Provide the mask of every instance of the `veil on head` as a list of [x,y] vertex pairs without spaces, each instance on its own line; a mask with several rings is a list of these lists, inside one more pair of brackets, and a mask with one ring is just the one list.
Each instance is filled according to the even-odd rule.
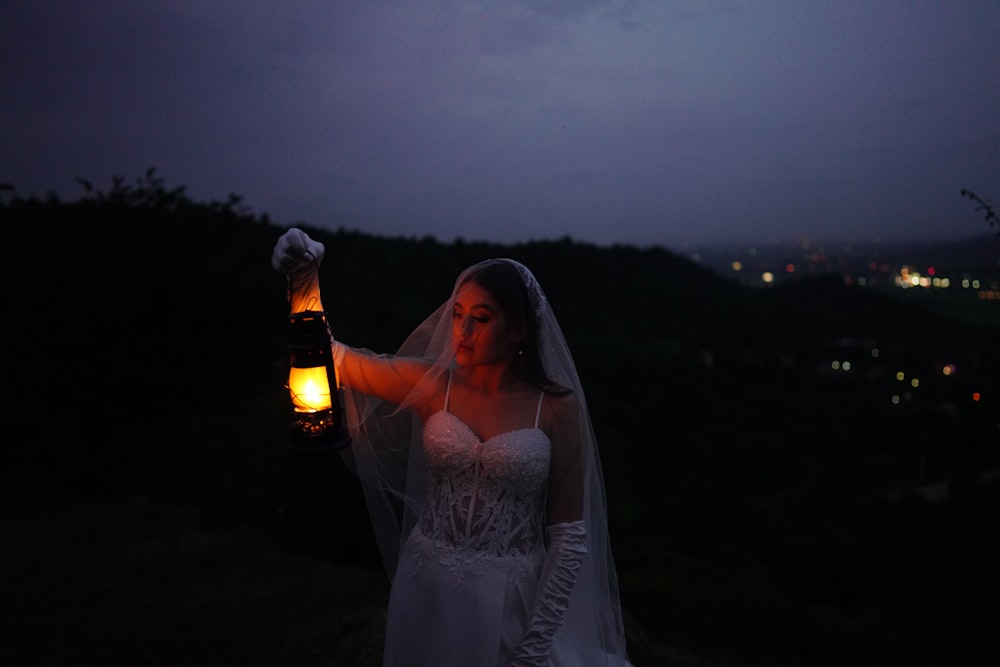
[[537,346],[544,374],[551,383],[574,394],[578,407],[578,427],[583,475],[583,517],[587,534],[588,552],[573,591],[565,626],[571,626],[581,656],[589,656],[582,664],[595,664],[593,655],[607,655],[608,664],[625,664],[625,642],[616,572],[610,544],[603,477],[597,446],[584,394],[571,353],[551,307],[534,274],[522,264],[512,259],[489,259],[466,268],[456,280],[450,297],[413,331],[394,355],[427,360],[430,364],[423,378],[399,405],[390,404],[345,387],[345,405],[353,442],[344,455],[363,483],[374,532],[389,578],[394,577],[402,544],[419,517],[426,491],[427,469],[422,442],[422,423],[413,411],[406,409],[440,386],[441,375],[456,368],[451,345],[453,304],[459,287],[479,271],[497,262],[515,266],[523,281],[537,329]]

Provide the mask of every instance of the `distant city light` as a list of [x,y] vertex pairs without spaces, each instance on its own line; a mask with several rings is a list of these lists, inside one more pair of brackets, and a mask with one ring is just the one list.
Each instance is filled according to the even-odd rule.
[[878,358],[880,354],[880,352],[879,348],[873,348],[871,351],[871,356],[874,358]]
[[895,394],[891,396],[891,401],[893,405],[898,405],[900,402],[900,396]]
[[903,381],[905,378],[905,373],[902,371],[898,371],[896,374],[896,379],[899,381]]
[[981,396],[980,392],[973,392],[972,397],[973,402],[978,402],[981,400]]
[[952,375],[956,370],[956,366],[953,364],[946,364],[942,369],[943,375],[948,376]]
[[915,378],[911,379],[910,384],[913,388],[915,388],[919,387],[920,381],[918,378]]
[[836,360],[834,360],[831,364],[831,368],[834,370],[840,370],[840,362]]
[[894,280],[896,286],[904,289],[912,287],[930,287],[931,283],[930,279],[915,271],[911,271],[909,267],[903,266]]
[[[979,300],[1000,301],[1000,276],[994,272],[1000,268],[1000,263],[981,265],[977,256],[966,266],[952,264],[952,260],[961,261],[961,257],[953,257],[945,267],[926,260],[923,264],[903,263],[902,258],[889,260],[864,256],[873,249],[849,246],[824,248],[808,240],[799,239],[798,248],[771,247],[763,248],[736,246],[709,253],[693,252],[690,256],[700,263],[706,261],[714,268],[755,287],[770,287],[797,276],[813,276],[833,270],[839,273],[845,285],[877,290],[887,287],[906,289],[921,287],[934,291],[953,288],[973,289]],[[972,276],[980,272],[978,279]]]

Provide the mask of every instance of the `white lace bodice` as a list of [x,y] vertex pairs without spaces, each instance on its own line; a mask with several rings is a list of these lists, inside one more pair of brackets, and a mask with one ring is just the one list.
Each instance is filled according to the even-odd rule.
[[552,444],[547,435],[537,427],[511,430],[482,442],[463,421],[446,409],[433,414],[425,423],[423,440],[429,471],[429,482],[422,516],[411,538],[425,555],[435,554],[438,560],[451,568],[458,581],[469,572],[482,572],[492,560],[541,553],[543,549],[544,511]]

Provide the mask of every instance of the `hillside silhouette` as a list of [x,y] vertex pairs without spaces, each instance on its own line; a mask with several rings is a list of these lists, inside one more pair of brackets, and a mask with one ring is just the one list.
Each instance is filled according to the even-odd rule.
[[[599,247],[568,238],[507,245],[417,237],[389,238],[296,224],[327,246],[320,279],[335,336],[351,345],[389,352],[448,295],[460,269],[487,257],[509,256],[531,267],[544,287],[576,358],[600,445],[632,657],[637,665],[993,665],[999,657],[1000,507],[1000,332],[827,276],[756,290],[720,277],[665,248]],[[199,203],[150,172],[133,182],[115,178],[105,191],[81,180],[82,196],[74,202],[1,193],[0,219],[7,241],[4,288],[9,341],[3,479],[8,631],[0,659],[10,665],[377,664],[379,624],[387,593],[357,481],[334,454],[302,456],[284,448],[288,420],[285,282],[268,264],[273,243],[288,225],[249,213],[239,197]],[[898,369],[922,382],[899,389]],[[851,373],[831,369],[851,358]]]

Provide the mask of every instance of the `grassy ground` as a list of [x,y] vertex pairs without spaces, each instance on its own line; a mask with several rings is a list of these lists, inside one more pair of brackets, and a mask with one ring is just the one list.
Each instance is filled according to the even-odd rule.
[[[0,643],[0,664],[19,667],[40,666],[162,667],[212,665],[334,667],[379,665],[388,586],[383,572],[333,564],[313,555],[286,549],[252,526],[216,525],[199,511],[172,503],[139,498],[95,499],[68,493],[48,478],[2,475],[0,525],[4,543],[0,556],[4,580],[3,602],[5,639]],[[662,647],[657,639],[630,621],[630,645],[636,667],[731,667],[740,662]]]
[[15,666],[42,665],[106,666],[243,665],[361,666],[378,664],[380,625],[387,593],[384,573],[340,567],[281,549],[250,527],[213,526],[197,513],[181,507],[136,500],[85,500],[65,494],[44,479],[4,479],[2,529],[6,544],[0,553],[0,565],[4,573],[5,640],[0,645],[0,664]]
[[[356,564],[369,562],[341,544],[315,549],[257,524],[215,520],[194,506],[139,497],[97,498],[68,492],[48,478],[0,473],[0,569],[3,573],[0,665],[15,667],[160,667],[239,666],[368,667],[379,665],[388,586],[383,571]],[[777,596],[777,589],[744,587],[712,568],[725,549],[688,561],[676,555],[656,563],[666,579],[658,584],[623,566],[623,584],[641,624],[626,613],[630,655],[636,667],[796,667],[807,665],[988,665],[997,648],[989,629],[996,612],[989,589],[996,581],[972,547],[985,542],[966,531],[927,534],[922,552],[899,548],[899,569],[923,574],[908,588],[879,587],[849,609]],[[805,589],[829,581],[823,573],[806,571]],[[912,610],[884,597],[883,589],[907,595]],[[963,563],[961,569],[931,570],[923,562]],[[969,557],[932,557],[957,551]],[[967,503],[966,515],[981,506]]]

